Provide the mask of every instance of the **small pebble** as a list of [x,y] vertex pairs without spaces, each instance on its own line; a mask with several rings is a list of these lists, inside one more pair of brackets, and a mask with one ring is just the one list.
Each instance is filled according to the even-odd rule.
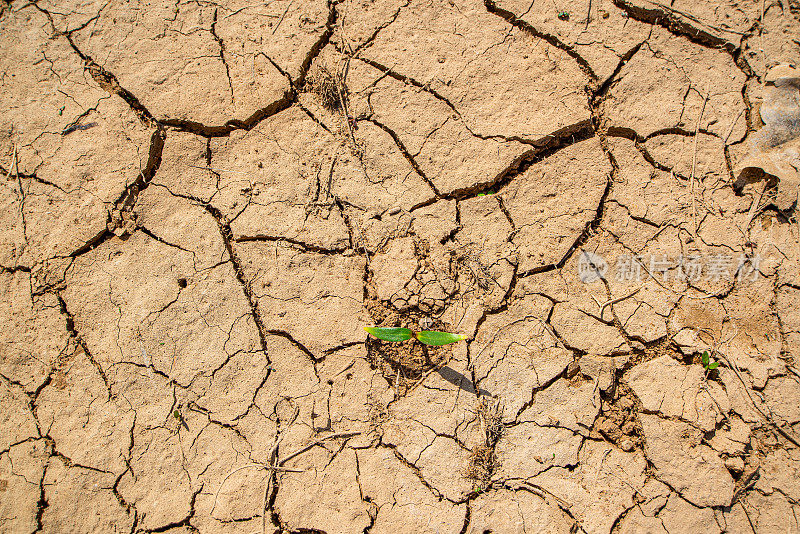
[[627,410],[633,408],[634,404],[633,400],[628,397],[621,397],[618,402],[617,405],[618,403],[619,408]]
[[735,474],[739,474],[743,472],[744,468],[744,460],[740,457],[730,457],[725,460],[725,466],[731,473]]
[[632,440],[628,439],[624,439],[619,442],[619,447],[624,451],[629,452],[633,450],[634,448],[634,443]]
[[568,378],[572,378],[577,375],[580,371],[580,365],[577,361],[573,361],[568,365],[566,374]]
[[634,423],[630,421],[624,424],[621,428],[622,432],[627,435],[631,435],[635,433],[636,429],[636,427]]

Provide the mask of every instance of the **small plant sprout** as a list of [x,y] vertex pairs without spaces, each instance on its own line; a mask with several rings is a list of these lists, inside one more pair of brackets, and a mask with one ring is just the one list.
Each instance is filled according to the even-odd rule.
[[565,21],[569,21],[570,15],[568,11],[560,11],[557,16],[560,20]]
[[414,337],[421,343],[432,346],[440,346],[464,340],[465,336],[461,334],[454,334],[445,332],[433,331],[422,331],[415,333],[406,328],[364,327],[364,330],[375,337],[384,341],[395,342],[405,341]]
[[719,362],[712,360],[708,351],[704,351],[701,357],[701,362],[703,367],[706,371],[706,375],[711,371],[715,370],[719,366]]
[[178,422],[179,427],[182,426],[188,431],[190,430],[187,423],[180,410],[180,406],[174,410],[172,415]]

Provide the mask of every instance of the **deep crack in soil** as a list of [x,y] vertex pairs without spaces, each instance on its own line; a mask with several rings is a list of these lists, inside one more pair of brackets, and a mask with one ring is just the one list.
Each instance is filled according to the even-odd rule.
[[[775,64],[800,64],[800,4],[796,1],[579,0],[569,3],[517,0],[279,0],[263,3],[5,0],[0,6],[0,350],[0,532],[172,532],[459,533],[800,532],[800,308],[800,229],[795,182],[740,178],[739,165],[755,155],[777,113],[773,93],[783,87],[792,106],[794,81],[773,82]],[[366,335],[364,325],[464,333],[466,341],[440,347],[381,341]]]

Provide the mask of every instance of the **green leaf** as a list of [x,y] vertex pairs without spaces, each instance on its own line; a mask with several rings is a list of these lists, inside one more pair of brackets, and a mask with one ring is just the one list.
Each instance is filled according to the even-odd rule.
[[412,338],[412,332],[406,328],[395,328],[373,327],[365,327],[363,329],[377,338],[385,341],[396,342],[408,340]]
[[465,339],[465,336],[460,334],[454,334],[445,332],[431,331],[422,331],[417,334],[417,339],[424,344],[435,346],[440,346],[460,341]]
[[709,363],[709,355],[708,351],[704,351],[701,357],[702,366],[707,367]]
[[708,365],[707,369],[709,370],[713,370],[717,368],[719,366],[719,362],[716,362],[716,361]]

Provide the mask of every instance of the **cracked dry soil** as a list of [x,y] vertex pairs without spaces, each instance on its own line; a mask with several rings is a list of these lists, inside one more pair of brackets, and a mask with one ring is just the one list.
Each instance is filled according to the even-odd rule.
[[[306,0],[240,1],[2,0],[0,9],[0,532],[53,532],[577,533],[800,532],[800,237],[796,207],[775,204],[775,184],[762,180],[734,189],[734,170],[761,124],[758,112],[767,69],[779,62],[800,63],[800,3],[796,0],[671,0],[668,5],[644,0]],[[677,267],[616,277],[613,270],[624,257],[690,257],[747,259],[748,277],[734,264],[716,276],[682,277]],[[391,346],[365,337],[362,325],[443,329],[466,334],[468,341],[428,351],[410,342]],[[585,283],[578,277],[585,250],[609,260],[606,279]],[[706,349],[721,366],[707,374],[699,356]]]

